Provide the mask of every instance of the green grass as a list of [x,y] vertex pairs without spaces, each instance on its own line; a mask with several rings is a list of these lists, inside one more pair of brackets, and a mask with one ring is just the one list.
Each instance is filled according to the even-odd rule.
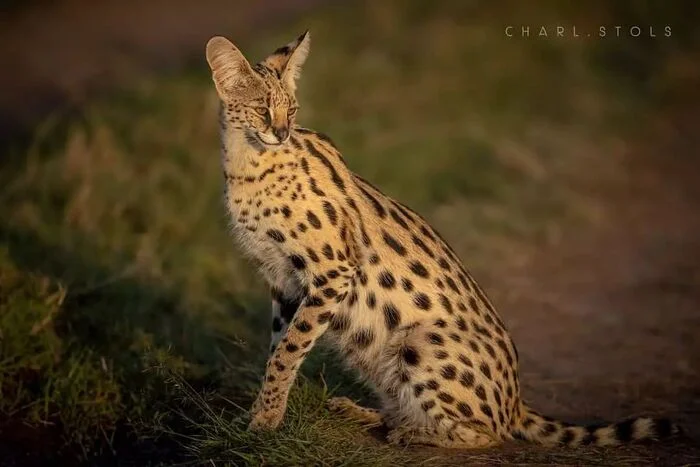
[[[396,465],[410,455],[363,434],[360,428],[330,415],[322,406],[329,390],[371,401],[370,395],[330,358],[314,350],[293,393],[285,424],[279,434],[257,435],[246,432],[247,409],[257,390],[269,334],[268,302],[264,285],[235,249],[227,231],[218,154],[217,102],[202,58],[196,72],[150,78],[80,109],[79,115],[45,123],[31,143],[5,162],[0,173],[0,404],[0,433],[20,450],[32,450],[40,438],[45,447],[35,453],[37,460],[107,462],[114,454],[142,465],[185,461],[197,464]],[[249,57],[259,58],[309,27],[313,35],[312,51],[301,82],[302,123],[332,136],[353,169],[430,218],[477,272],[512,254],[516,245],[545,240],[559,224],[591,221],[591,203],[575,186],[582,174],[604,176],[617,170],[617,159],[607,157],[621,129],[639,128],[638,110],[650,104],[637,91],[618,94],[628,84],[601,72],[600,63],[618,55],[638,57],[617,44],[613,53],[597,44],[556,41],[507,40],[501,32],[506,19],[554,20],[573,11],[551,5],[535,10],[469,7],[457,0],[430,7],[419,1],[362,2],[326,9],[256,38],[235,38]],[[669,83],[656,80],[647,63],[642,88],[665,91]],[[660,74],[666,56],[663,51],[653,56]],[[575,16],[596,15],[581,9]]]

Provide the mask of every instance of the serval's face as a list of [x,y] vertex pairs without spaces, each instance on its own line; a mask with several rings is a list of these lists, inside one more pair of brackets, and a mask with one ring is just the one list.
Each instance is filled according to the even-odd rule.
[[237,48],[229,41],[221,37],[213,37],[207,45],[207,59],[212,70],[213,78],[219,96],[222,101],[227,123],[235,129],[243,130],[248,137],[253,137],[267,145],[278,145],[287,141],[295,118],[298,107],[295,96],[296,82],[309,50],[310,36],[307,32],[291,43],[278,49],[263,61],[254,66],[250,65]]

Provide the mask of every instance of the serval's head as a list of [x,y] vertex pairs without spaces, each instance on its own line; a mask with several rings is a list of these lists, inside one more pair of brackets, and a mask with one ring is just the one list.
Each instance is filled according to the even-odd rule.
[[287,141],[298,107],[295,95],[296,83],[310,48],[310,36],[308,31],[294,41],[278,49],[258,64],[251,66],[241,52],[228,40],[219,36],[209,39],[206,48],[206,57],[210,67],[217,92],[223,104],[227,126],[246,132],[246,136],[256,138],[266,145],[278,145]]

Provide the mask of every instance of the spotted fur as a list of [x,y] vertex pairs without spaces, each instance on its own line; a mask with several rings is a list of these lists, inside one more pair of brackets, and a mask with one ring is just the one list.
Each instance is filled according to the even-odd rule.
[[330,400],[330,406],[368,424],[383,422],[390,428],[389,441],[399,443],[424,443],[447,447],[471,448],[488,446],[516,437],[550,445],[608,445],[675,434],[678,428],[666,421],[643,418],[600,427],[571,426],[539,415],[522,402],[518,374],[518,353],[498,313],[451,248],[422,217],[349,170],[334,143],[325,135],[296,125],[296,82],[309,51],[310,38],[308,32],[252,67],[235,46],[221,36],[210,39],[205,52],[221,102],[222,152],[226,205],[232,221],[233,234],[244,252],[254,260],[272,289],[272,343],[263,386],[252,409],[251,429],[275,429],[283,419],[290,387],[305,356],[323,335],[376,390],[382,403],[380,411],[362,408],[343,398]]

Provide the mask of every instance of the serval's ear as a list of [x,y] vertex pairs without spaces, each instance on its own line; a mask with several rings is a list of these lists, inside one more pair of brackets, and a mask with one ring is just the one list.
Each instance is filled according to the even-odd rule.
[[308,55],[310,48],[310,32],[306,31],[294,41],[278,49],[269,56],[263,62],[264,65],[276,71],[281,80],[290,92],[296,91],[296,82],[301,73],[301,69]]
[[206,46],[206,59],[212,71],[212,77],[219,95],[222,98],[229,96],[237,90],[249,86],[254,79],[254,73],[249,63],[243,55],[230,41],[223,37],[219,36],[215,36],[209,40]]

